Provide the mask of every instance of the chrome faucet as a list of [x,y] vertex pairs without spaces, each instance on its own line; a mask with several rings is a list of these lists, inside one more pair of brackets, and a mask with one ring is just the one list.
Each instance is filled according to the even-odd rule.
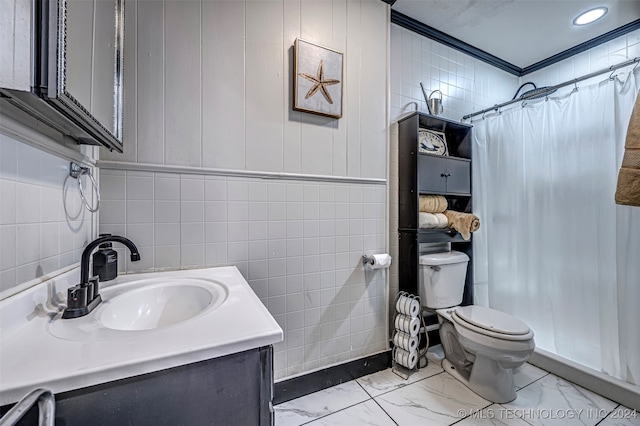
[[55,401],[54,396],[50,390],[44,389],[36,389],[25,396],[8,411],[0,420],[0,426],[12,426],[16,424],[33,405],[37,402],[39,409],[39,417],[38,426],[54,426],[55,414]]
[[100,245],[111,242],[118,242],[124,244],[131,252],[131,261],[140,261],[140,255],[137,248],[133,242],[124,237],[108,234],[102,234],[99,238],[89,243],[85,248],[82,254],[81,260],[80,271],[81,275],[79,284],[67,290],[67,306],[63,313],[62,319],[77,318],[88,314],[100,304],[102,300],[99,291],[99,277],[95,276],[89,277],[89,263],[92,252]]

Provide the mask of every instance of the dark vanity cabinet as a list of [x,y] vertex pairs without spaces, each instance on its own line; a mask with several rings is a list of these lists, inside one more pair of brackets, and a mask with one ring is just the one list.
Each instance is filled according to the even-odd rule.
[[[451,243],[452,250],[464,252],[472,259],[472,239],[466,242],[459,233],[452,229],[419,229],[419,194],[443,195],[447,198],[449,210],[472,213],[471,160],[471,148],[472,126],[466,124],[416,112],[399,120],[398,125],[399,138],[398,142],[399,166],[398,178],[399,230],[399,289],[413,294],[418,294],[420,266],[419,262],[420,244],[437,243]],[[419,152],[419,133],[421,129],[432,130],[444,135],[448,149],[448,156],[442,156]],[[470,260],[465,285],[465,292],[462,304],[467,305],[473,303],[472,286],[473,268]]]
[[[271,345],[229,355],[75,390],[55,394],[56,405],[55,426],[111,426],[116,425],[147,426],[174,426],[243,425],[270,426],[274,424],[273,407],[273,350]],[[35,405],[19,422],[19,426],[35,425],[38,421],[38,411]],[[0,416],[9,410],[11,405],[0,408]]]

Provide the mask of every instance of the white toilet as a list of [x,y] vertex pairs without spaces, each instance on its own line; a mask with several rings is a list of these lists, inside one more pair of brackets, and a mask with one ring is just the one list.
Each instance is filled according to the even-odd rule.
[[460,252],[449,252],[420,255],[422,296],[422,304],[427,308],[436,310],[440,324],[440,336],[445,355],[441,365],[447,372],[485,399],[498,403],[505,403],[516,399],[516,394],[513,379],[513,369],[525,363],[535,349],[534,334],[525,323],[510,315],[493,309],[477,306],[457,306],[462,302],[466,272],[469,256]]

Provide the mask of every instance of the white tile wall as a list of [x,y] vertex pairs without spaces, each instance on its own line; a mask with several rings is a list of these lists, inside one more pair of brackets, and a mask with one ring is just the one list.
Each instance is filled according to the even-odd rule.
[[428,110],[419,84],[422,82],[428,97],[433,90],[440,90],[443,95],[443,117],[458,121],[465,115],[477,110],[511,99],[518,86],[518,77],[510,74],[435,41],[412,32],[397,25],[391,23],[391,73],[390,77],[391,95],[391,123],[395,122],[400,117],[417,109],[428,114]]
[[[17,285],[49,273],[78,261],[85,244],[91,240],[93,219],[93,215],[82,207],[76,181],[72,178],[65,182],[69,167],[69,161],[44,152],[4,135],[0,133],[0,293]],[[84,177],[84,188],[92,188],[90,182]]]
[[[101,185],[118,187],[103,191],[100,232],[125,233],[139,248],[142,258],[140,262],[120,262],[121,271],[152,271],[168,269],[236,265],[284,330],[285,340],[276,346],[275,365],[276,379],[384,350],[386,346],[386,271],[364,271],[361,262],[362,254],[385,252],[386,212],[386,185],[362,183],[341,183],[141,172],[101,169]],[[123,251],[120,258],[127,259],[129,255]]]

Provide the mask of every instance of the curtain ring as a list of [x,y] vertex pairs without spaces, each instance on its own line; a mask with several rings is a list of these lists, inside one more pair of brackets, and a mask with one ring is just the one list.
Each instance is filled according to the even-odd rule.
[[609,76],[609,80],[612,81],[614,80],[617,75],[614,75],[615,70],[612,70],[611,74]]
[[[92,213],[98,212],[100,205],[100,195],[96,180],[88,167],[83,167],[73,162],[70,163],[69,176],[76,179],[81,198],[85,207]],[[95,191],[96,197],[96,203],[95,207],[92,207],[86,197],[82,183],[82,176],[86,174],[89,178],[93,186],[93,191]]]

